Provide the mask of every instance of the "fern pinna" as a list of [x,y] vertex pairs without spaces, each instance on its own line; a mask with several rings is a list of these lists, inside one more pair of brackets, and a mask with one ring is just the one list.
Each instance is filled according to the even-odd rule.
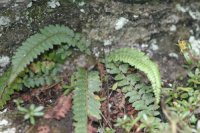
[[[2,80],[6,78],[1,84],[0,87],[0,101],[1,109],[6,102],[6,101],[10,99],[10,95],[12,95],[14,91],[13,89],[13,85],[18,79],[19,74],[22,73],[29,64],[40,55],[46,51],[53,48],[56,45],[60,46],[64,44],[64,45],[68,45],[70,47],[74,47],[78,48],[81,52],[84,52],[88,54],[91,52],[88,48],[90,44],[87,40],[79,35],[81,34],[76,33],[72,30],[67,27],[58,25],[52,26],[54,25],[50,25],[40,30],[40,33],[37,33],[26,40],[17,50],[15,54],[12,59],[12,65],[10,70],[9,68],[9,73],[4,74],[1,78]],[[62,53],[61,56],[64,57],[70,55],[71,51],[67,50],[65,51],[57,51]],[[70,52],[69,54],[62,54],[65,52]],[[68,47],[65,48],[68,49]]]
[[138,69],[145,73],[150,81],[151,82],[155,97],[156,97],[156,103],[158,104],[160,100],[160,98],[161,82],[159,70],[157,65],[148,58],[144,53],[139,51],[135,49],[127,48],[123,48],[119,49],[112,51],[107,55],[106,60],[106,61],[111,62],[117,62],[119,61],[130,64],[132,66],[133,66]]
[[98,72],[94,71],[88,72],[87,71],[83,69],[79,69],[74,75],[74,79],[73,84],[75,90],[72,92],[74,93],[73,98],[73,114],[74,114],[73,118],[75,122],[74,125],[75,129],[75,133],[87,133],[88,117],[92,117],[98,119],[102,118],[100,116],[101,111],[100,110],[100,101],[98,101],[95,97],[94,91],[95,92],[101,91],[100,90],[101,83],[99,77]]

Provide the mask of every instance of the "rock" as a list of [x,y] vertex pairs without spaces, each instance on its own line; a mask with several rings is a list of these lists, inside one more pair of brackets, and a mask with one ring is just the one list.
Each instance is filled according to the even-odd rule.
[[200,58],[200,39],[196,39],[194,36],[190,36],[189,41],[191,45],[192,50],[193,50],[196,56],[197,54]]
[[22,3],[28,1],[26,0],[16,0],[16,3]]
[[115,25],[115,30],[121,30],[119,29],[123,28],[123,26],[127,24],[129,21],[129,20],[123,17],[120,17],[117,21]]
[[4,56],[0,57],[0,67],[3,68],[7,66],[10,62],[10,58],[7,56]]
[[9,24],[10,22],[10,21],[9,17],[3,16],[1,16],[0,19],[0,26],[5,26]]
[[10,0],[0,0],[0,4],[5,4],[10,2]]
[[59,1],[55,0],[52,0],[47,3],[50,8],[55,8],[60,6],[60,5]]
[[169,53],[169,57],[172,57],[178,59],[178,54],[174,53]]
[[174,14],[170,14],[166,19],[162,20],[161,24],[163,25],[170,24],[174,24],[178,23],[180,19],[179,16],[178,16]]
[[130,27],[125,30],[124,35],[122,35],[119,41],[120,43],[120,45],[125,45],[130,46],[137,42],[143,40],[141,41],[146,41],[150,39],[151,31],[148,31],[146,28],[138,26],[139,27]]
[[0,8],[3,7],[7,7],[11,2],[11,0],[0,0]]
[[176,25],[172,25],[170,28],[171,33],[172,32],[176,31],[177,27],[176,29]]
[[7,110],[6,108],[4,111],[0,112],[0,132],[3,133],[15,133],[16,132],[16,128],[14,128],[12,124],[13,124],[11,119],[6,116]]

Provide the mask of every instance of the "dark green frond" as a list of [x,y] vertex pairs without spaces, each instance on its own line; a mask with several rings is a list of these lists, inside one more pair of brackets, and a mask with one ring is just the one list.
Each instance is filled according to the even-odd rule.
[[27,65],[29,64],[36,58],[41,54],[48,50],[53,48],[54,45],[61,45],[61,43],[66,43],[71,46],[75,46],[79,48],[81,50],[79,51],[84,51],[88,52],[87,46],[88,48],[89,44],[84,37],[83,39],[79,34],[75,34],[72,30],[67,27],[58,25],[55,26],[51,25],[40,30],[40,33],[38,33],[34,35],[29,38],[23,43],[22,42],[22,46],[18,48],[12,60],[12,70],[11,75],[9,79],[8,84],[10,84],[13,82],[20,72],[22,72]]
[[83,69],[79,69],[78,72],[75,73],[75,77],[74,86],[75,87],[73,99],[73,111],[74,117],[73,117],[75,122],[74,125],[75,129],[75,133],[87,133],[87,129],[88,117],[93,117],[97,119],[100,119],[100,103],[95,97],[94,92],[96,92],[100,91],[100,87],[101,83],[99,77],[98,72],[87,72],[87,71]]

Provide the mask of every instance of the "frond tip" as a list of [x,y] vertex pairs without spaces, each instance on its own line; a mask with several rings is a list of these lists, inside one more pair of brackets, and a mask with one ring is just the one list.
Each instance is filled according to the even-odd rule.
[[159,70],[157,64],[156,64],[150,60],[148,56],[147,56],[142,52],[139,51],[135,49],[127,48],[120,48],[122,49],[118,49],[111,52],[107,55],[106,60],[109,62],[117,62],[119,61],[130,64],[132,66],[133,66],[146,74],[152,85],[152,86],[156,100],[157,105],[158,104],[160,100],[160,96],[161,82]]

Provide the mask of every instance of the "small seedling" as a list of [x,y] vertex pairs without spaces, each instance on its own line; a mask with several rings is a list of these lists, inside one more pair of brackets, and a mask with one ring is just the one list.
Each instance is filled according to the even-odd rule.
[[129,117],[126,115],[124,115],[123,118],[117,118],[116,124],[115,125],[116,127],[120,127],[124,129],[127,133],[129,133],[135,124],[139,121],[140,117],[138,117],[134,119],[130,117]]
[[18,109],[20,113],[24,115],[24,119],[27,120],[29,119],[30,122],[33,126],[35,123],[35,117],[43,116],[44,114],[44,112],[42,110],[45,108],[42,106],[36,106],[33,104],[31,104],[29,108],[22,107],[20,104],[24,102],[23,101],[18,99],[19,100],[14,100],[15,104],[16,102],[17,108]]
[[107,127],[105,130],[105,133],[115,133],[115,130]]

